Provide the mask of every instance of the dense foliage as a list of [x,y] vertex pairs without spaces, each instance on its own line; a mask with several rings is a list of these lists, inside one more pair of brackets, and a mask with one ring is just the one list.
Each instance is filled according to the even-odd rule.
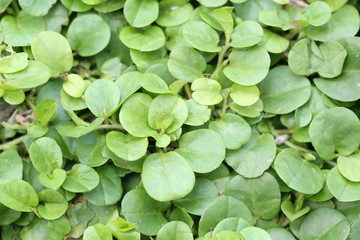
[[1,0],[0,117],[0,228],[2,240],[59,240],[63,239],[106,240],[134,240],[147,239],[168,240],[316,240],[355,240],[360,238],[360,61],[360,38],[356,37],[360,24],[357,0],[176,0]]

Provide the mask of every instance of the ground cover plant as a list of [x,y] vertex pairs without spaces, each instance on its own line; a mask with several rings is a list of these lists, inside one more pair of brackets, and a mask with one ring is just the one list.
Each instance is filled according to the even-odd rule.
[[359,16],[357,0],[133,0],[0,0],[0,40],[1,44],[0,73],[0,230],[2,240],[60,240],[64,239],[105,240],[135,240],[146,239],[169,240],[355,240],[360,238],[360,59]]

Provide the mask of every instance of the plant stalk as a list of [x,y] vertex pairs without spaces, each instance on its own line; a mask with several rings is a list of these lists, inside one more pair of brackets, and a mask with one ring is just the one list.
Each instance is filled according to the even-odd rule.
[[24,135],[11,141],[3,144],[1,145],[0,146],[0,150],[4,150],[9,149],[9,148],[22,142],[23,142],[23,141],[27,136],[28,135]]

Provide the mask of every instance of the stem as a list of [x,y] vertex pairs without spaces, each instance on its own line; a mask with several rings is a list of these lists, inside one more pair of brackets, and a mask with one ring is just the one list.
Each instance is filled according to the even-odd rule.
[[229,44],[229,40],[227,38],[225,46],[222,46],[222,49],[220,53],[219,54],[216,68],[212,75],[211,74],[211,78],[216,78],[218,74],[223,68],[224,66],[223,67],[223,62],[225,54],[230,47],[228,44]]
[[228,102],[228,98],[230,94],[230,90],[228,90],[224,93],[226,94],[223,94],[223,104],[221,113],[219,114],[221,118],[224,116],[229,106],[227,103]]
[[27,136],[28,135],[24,135],[11,141],[3,144],[1,145],[0,146],[0,150],[4,150],[9,149],[9,148],[22,142]]
[[17,2],[17,0],[13,0],[11,5],[14,9],[16,13],[20,12],[20,8]]
[[6,122],[2,122],[1,125],[2,125],[6,128],[8,129],[19,130],[26,130],[26,126],[18,125],[13,125]]
[[114,125],[108,125],[104,124],[106,125],[101,125],[96,128],[97,130],[102,129],[115,129],[123,131],[125,130],[122,125],[118,124]]
[[26,98],[26,101],[29,106],[30,106],[31,110],[33,110],[35,113],[36,107],[32,101],[31,102],[29,98]]
[[34,207],[30,207],[30,209],[34,212],[37,217],[42,218],[39,213],[38,213],[36,208]]
[[295,202],[294,206],[295,205],[294,211],[295,213],[301,210],[302,206],[303,206],[304,198],[305,197],[303,193],[300,193],[298,197],[296,198]]
[[326,163],[334,167],[338,166],[337,165],[335,162],[331,161],[323,161]]
[[289,129],[275,129],[274,131],[273,129],[274,136],[276,133],[276,135],[291,134],[293,133],[293,130]]
[[185,91],[188,98],[188,99],[192,99],[192,93],[189,83],[186,83],[184,86]]
[[305,2],[301,0],[292,0],[287,4],[301,8],[306,8],[310,5]]
[[[282,143],[293,149],[301,152],[306,152],[313,153],[315,152],[308,149],[304,148],[292,143],[293,142],[288,141],[284,141],[286,142]],[[275,131],[272,131],[272,134],[276,137],[280,135]]]

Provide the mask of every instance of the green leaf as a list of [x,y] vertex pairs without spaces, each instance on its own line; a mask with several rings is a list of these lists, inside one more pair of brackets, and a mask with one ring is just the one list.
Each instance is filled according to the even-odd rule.
[[165,36],[163,32],[160,27],[154,26],[150,26],[150,27],[143,30],[144,29],[139,29],[129,26],[124,28],[123,28],[119,35],[120,39],[127,47],[141,51],[146,51],[144,52],[152,51],[156,50],[162,47],[165,43]]
[[240,85],[236,83],[232,85],[230,96],[236,104],[240,105],[241,106],[249,106],[254,104],[259,100],[259,96],[260,94],[259,89],[255,86],[246,86]]
[[343,176],[349,180],[355,182],[360,182],[360,152],[356,152],[356,153],[350,155],[346,157],[340,155],[337,160],[337,164],[338,169]]
[[235,150],[239,148],[250,140],[251,136],[251,129],[247,122],[239,116],[234,114],[226,113],[222,118],[215,121],[211,121],[209,125],[209,129],[211,129],[215,131],[223,138],[226,148],[229,149]]
[[188,82],[192,82],[196,79],[204,77],[202,73],[206,68],[206,61],[200,53],[194,49],[189,47],[175,47],[171,52],[169,58],[168,65],[169,71],[174,78],[180,79],[184,80]]
[[297,191],[307,194],[314,194],[320,191],[323,187],[324,181],[322,174],[319,168],[316,164],[309,162],[301,158],[301,155],[295,150],[289,148],[281,151],[277,156],[275,160],[275,169],[280,178],[291,188]]
[[39,202],[38,196],[32,186],[27,182],[20,179],[13,178],[6,181],[0,183],[0,202],[7,207],[12,209],[16,211],[25,212],[31,212],[33,208],[37,206]]
[[47,225],[48,221],[45,220],[40,218],[35,218],[30,224],[21,231],[20,236],[22,240],[28,240],[37,239],[41,240],[50,239],[50,237],[47,231]]
[[139,79],[138,78],[138,72],[130,72],[122,74],[115,82],[117,84],[120,90],[120,103],[118,104],[121,104],[129,97],[141,87],[141,83]]
[[49,122],[55,118],[58,112],[58,106],[55,100],[50,98],[48,98],[43,100],[42,100],[35,110],[35,119],[41,123],[41,125],[46,126]]
[[159,240],[180,240],[178,239],[185,240],[194,240],[192,232],[190,228],[186,223],[179,221],[171,221],[163,226],[159,231],[156,238]]
[[273,53],[281,53],[285,51],[286,51],[289,46],[290,42],[289,40],[274,33],[266,29],[263,29],[264,33],[262,40],[259,43],[259,45],[264,47],[268,52]]
[[22,103],[25,99],[25,95],[23,91],[21,90],[7,90],[3,96],[3,99],[8,103],[12,105],[17,105]]
[[[163,131],[166,130],[166,133],[170,134],[178,130],[184,123],[188,115],[188,111],[186,103],[179,97],[175,96],[165,95],[160,95],[153,99],[149,107],[148,122],[150,127],[154,129],[159,129]],[[172,120],[169,124],[164,124],[164,119],[169,118]]]
[[133,1],[126,1],[125,3],[124,10],[124,14],[127,21],[131,26],[139,28],[142,27],[149,25],[157,19],[159,12],[159,5],[157,1],[155,0],[135,0]]
[[276,27],[280,28],[284,31],[295,28],[291,23],[291,18],[289,14],[285,10],[281,9],[274,9],[272,10],[268,10],[266,11],[264,10],[259,13],[259,21],[264,24],[268,26]]
[[151,97],[145,94],[141,93],[135,93],[125,101],[120,111],[120,116],[119,116],[121,124],[125,129],[128,132],[132,135],[136,137],[144,137],[153,136],[157,134],[157,132],[151,128],[148,123],[148,117],[149,107],[151,103],[152,99]]
[[300,238],[305,240],[308,239],[346,239],[350,231],[350,227],[348,222],[343,214],[337,210],[329,208],[321,208],[315,210],[308,215],[301,226],[300,231]]
[[262,39],[264,34],[264,32],[260,25],[257,22],[253,21],[244,21],[236,26],[233,33],[231,34],[231,38],[232,40],[229,45],[235,48],[243,48],[252,46],[259,43]]
[[190,193],[184,197],[180,199],[174,201],[174,205],[180,208],[185,210],[189,213],[200,216],[207,207],[212,204],[219,194],[215,183],[208,179],[200,177],[196,178],[194,187]]
[[264,105],[264,111],[274,114],[284,114],[289,113],[293,111],[307,102],[310,97],[311,91],[311,84],[307,78],[295,75],[287,66],[279,66],[274,68],[270,71],[268,75],[258,86],[260,91],[261,99]]
[[[178,199],[183,197],[190,193],[195,183],[195,177],[191,167],[184,158],[175,152],[161,153],[154,153],[148,156],[144,162],[142,176],[143,184],[148,194],[157,201],[168,201]],[[178,180],[182,178],[182,182]]]
[[81,163],[91,167],[97,167],[102,165],[106,163],[108,159],[108,158],[103,156],[102,153],[103,149],[105,148],[106,144],[105,136],[101,134],[98,132],[92,132],[90,133],[80,137],[76,142],[76,154],[78,158]]
[[187,41],[195,48],[201,51],[208,52],[218,52],[222,49],[217,45],[219,41],[219,36],[217,32],[215,30],[205,23],[201,21],[193,21],[195,22],[190,22],[185,25],[183,29],[183,35],[186,40]]
[[[358,11],[352,6],[346,5],[338,11],[332,15],[330,19],[326,24],[319,26],[310,26],[306,28],[305,32],[308,37],[312,39],[317,41],[326,42],[332,40],[337,40],[342,38],[355,36],[359,30],[360,20]],[[345,30],[343,26],[347,26]]]
[[52,189],[46,189],[38,193],[39,203],[38,207],[37,205],[37,210],[40,216],[48,220],[53,220],[58,218],[62,216],[66,211],[68,207],[68,205],[67,201],[62,194]]
[[256,227],[248,227],[243,229],[240,231],[241,237],[242,235],[245,240],[270,240],[272,239],[270,235],[264,230],[260,228]]
[[216,9],[211,12],[211,16],[220,24],[222,28],[225,33],[227,39],[229,40],[230,38],[230,36],[234,29],[234,23],[233,19],[232,14],[233,7],[221,7],[223,8]]
[[87,228],[84,232],[83,240],[110,240],[114,239],[112,237],[111,231],[104,225],[100,223],[98,223],[94,225]]
[[17,151],[13,149],[3,151],[0,155],[0,167],[1,165],[0,172],[0,183],[13,178],[22,179],[23,173],[23,164],[22,160]]
[[199,224],[199,231],[198,229],[199,236],[203,236],[212,229],[214,229],[217,224],[222,220],[231,217],[240,217],[249,222],[250,223],[254,223],[253,217],[250,211],[246,205],[238,199],[228,196],[220,196],[208,207],[204,211],[200,219]]
[[291,222],[293,222],[297,219],[298,219],[306,214],[310,211],[310,207],[306,207],[298,211],[295,211],[295,207],[293,203],[291,201],[287,200],[281,204],[281,209],[282,211],[285,215]]
[[200,173],[205,173],[210,172],[214,170],[220,166],[225,157],[225,146],[224,142],[219,134],[212,130],[206,129],[199,129],[183,134],[179,140],[179,148],[175,151],[178,153],[186,160],[187,160],[194,171]]
[[9,15],[4,16],[1,20],[2,31],[4,36],[4,42],[9,45],[16,46],[30,46],[31,42],[35,36],[39,34],[40,32],[45,31],[45,20],[41,17],[34,17],[28,14],[21,10],[16,17]]
[[6,81],[4,82],[8,85],[16,88],[25,89],[36,87],[45,84],[49,79],[51,75],[50,72],[49,68],[44,64],[40,62],[31,60],[29,61],[28,62],[28,66],[24,69],[20,71],[14,72],[16,73],[5,74]]
[[65,37],[58,33],[49,31],[46,31],[39,34],[32,40],[31,45],[31,50],[33,55],[36,60],[45,64],[49,67],[52,77],[57,77],[61,74],[71,69],[73,64],[73,57],[71,49],[69,43]]
[[[320,76],[327,78],[331,78],[336,77],[341,74],[343,66],[347,53],[343,46],[339,42],[331,41],[321,44],[318,48],[315,43],[316,42],[312,42],[308,39],[302,39],[295,44],[289,53],[289,66],[291,70],[295,73],[299,75],[309,75],[315,72],[319,72]],[[313,51],[315,47],[317,51]]]
[[41,173],[49,173],[54,170],[62,167],[63,162],[61,149],[55,140],[51,138],[47,137],[42,137],[33,142],[30,146],[29,153],[31,161],[36,170]]
[[21,70],[22,70],[28,66],[28,55],[25,53],[16,53],[8,56],[6,56],[0,59],[0,72],[5,74],[17,72]]
[[260,98],[257,102],[252,105],[244,107],[236,104],[235,102],[230,103],[229,105],[232,110],[241,115],[245,117],[256,118],[261,118],[261,113],[263,110],[263,104]]
[[232,231],[226,230],[223,231],[218,233],[211,239],[218,240],[243,240],[242,236],[238,233]]
[[238,233],[243,229],[252,225],[241,217],[231,217],[229,218],[224,219],[217,224],[213,232],[214,235],[226,230],[236,232]]
[[71,170],[70,174],[66,177],[65,181],[62,186],[65,190],[72,192],[88,192],[95,188],[99,183],[99,176],[97,172],[92,168],[83,164],[75,164],[71,169]]
[[[76,17],[72,22],[69,27],[67,34],[67,38],[69,42],[72,49],[78,52],[79,56],[85,57],[92,56],[98,53],[106,47],[110,40],[110,29],[108,25],[99,15],[91,14],[87,14]],[[84,35],[86,37],[84,40]]]
[[91,132],[101,125],[104,120],[103,116],[99,118],[95,119],[90,125],[86,127],[81,125],[82,126],[74,125],[68,125],[64,127],[59,129],[59,133],[63,136],[78,138],[85,135],[86,134]]
[[221,85],[216,81],[211,79],[205,78],[199,78],[194,81],[191,85],[191,90],[193,90],[194,91],[192,95],[193,99],[198,103],[204,105],[213,105],[217,104],[221,102],[223,98],[221,94]]
[[129,161],[133,161],[138,159],[145,155],[148,146],[148,142],[147,138],[140,138],[134,137],[130,135],[126,135],[120,132],[114,131],[112,131],[106,134],[106,143],[107,147],[119,157],[125,160]]
[[140,82],[142,87],[146,90],[150,92],[162,94],[163,93],[171,93],[171,92],[168,88],[168,86],[164,80],[160,77],[157,75],[153,73],[137,73],[138,76],[136,77],[138,78]]
[[66,8],[62,4],[58,3],[58,4],[53,5],[47,15],[44,17],[46,22],[48,32],[49,31],[60,32],[63,26],[67,26],[69,22],[69,18],[68,16],[69,14]]
[[99,185],[92,190],[83,194],[87,198],[89,202],[97,206],[105,206],[112,205],[119,201],[122,195],[123,191],[120,178],[116,176],[115,172],[115,168],[108,164],[95,169],[98,174],[100,179]]
[[193,11],[193,6],[190,4],[184,4],[180,6],[166,6],[166,4],[164,4],[164,1],[159,2],[160,10],[158,18],[156,19],[156,23],[161,26],[164,27],[170,27],[180,25],[188,21]]
[[60,239],[62,238],[71,231],[71,226],[69,220],[65,217],[63,216],[53,221],[49,221],[47,228],[47,230],[49,234],[52,239]]
[[328,22],[331,16],[331,9],[327,3],[322,1],[317,1],[315,2],[310,4],[301,15],[304,20],[308,22],[313,26],[319,26],[323,25]]
[[185,122],[186,125],[195,126],[200,126],[207,122],[210,119],[211,111],[208,107],[203,105],[199,104],[192,99],[190,99],[185,102],[187,106],[188,110],[188,115]]
[[270,58],[268,53],[263,47],[259,46],[255,46],[248,49],[231,51],[229,58],[230,64],[224,69],[224,73],[230,80],[239,84],[247,86],[254,85],[260,82],[265,78],[269,71],[270,65]]
[[128,222],[122,218],[120,217],[119,217],[114,221],[109,222],[106,226],[108,227],[112,234],[116,239],[121,239],[125,237],[129,239],[130,240],[139,240],[140,238],[140,233],[135,229],[136,225]]
[[[334,12],[342,7],[346,4],[348,0],[322,0],[325,2],[329,5],[332,11]],[[307,2],[312,3],[316,1],[320,1],[318,0],[310,0]]]
[[276,145],[274,139],[271,134],[264,134],[260,135],[255,131],[253,129],[253,134],[250,140],[244,145],[237,150],[233,151],[228,151],[226,157],[226,162],[238,173],[245,177],[249,178],[253,178],[258,177],[263,174],[263,172],[269,168],[273,161],[275,157],[276,153]]
[[100,79],[95,81],[89,85],[84,94],[86,103],[88,107],[93,114],[98,117],[109,117],[113,111],[117,108],[120,98],[120,91],[117,85],[113,82],[109,80],[105,79]]
[[207,7],[218,7],[223,5],[228,1],[226,0],[197,0],[198,2]]
[[358,77],[360,73],[358,65],[359,61],[356,53],[360,48],[360,38],[356,37],[351,37],[349,38],[345,38],[339,41],[346,50],[347,54],[342,72],[343,73],[339,76],[330,80],[322,78],[315,78],[314,81],[315,85],[324,93],[328,96],[334,99],[342,101],[354,101],[360,98],[360,88],[358,87],[360,83],[359,77]]
[[146,193],[145,189],[141,188],[134,188],[125,195],[123,199],[121,204],[121,208],[126,219],[128,221],[136,224],[140,232],[144,234],[149,236],[156,235],[163,225],[167,223],[167,221],[161,213],[171,206],[169,202],[159,202],[153,199]]
[[231,180],[227,186],[225,193],[225,195],[231,196],[240,200],[246,204],[253,214],[253,216],[259,219],[270,219],[274,218],[278,214],[280,210],[281,196],[279,185],[275,178],[269,173],[264,173],[261,177],[248,179],[238,175],[231,179]]
[[330,191],[335,197],[337,199],[340,201],[345,202],[350,202],[360,200],[360,183],[358,182],[353,182],[345,178],[339,171],[338,167],[335,167],[330,170],[331,171],[327,174],[326,183]]
[[52,175],[50,175],[46,173],[41,173],[38,177],[40,183],[44,186],[51,189],[56,190],[62,185],[65,180],[66,176],[66,171],[65,171],[62,169],[55,169],[52,173]]
[[82,78],[82,77],[76,74],[70,74],[66,76],[66,80],[63,85],[63,88],[65,92],[69,95],[74,98],[80,98],[84,93],[87,87],[85,82]]
[[61,0],[61,3],[67,8],[71,11],[80,12],[84,12],[89,10],[93,7],[90,5],[88,5],[81,1],[73,0]]
[[[21,212],[13,210],[8,208],[2,204],[0,202],[0,220],[1,218],[0,222],[0,226],[5,226],[9,225],[19,219],[22,214]],[[4,229],[3,227],[2,236],[6,235],[4,233]]]
[[19,5],[20,5],[22,10],[33,16],[43,16],[47,14],[49,10],[56,1],[57,0],[49,0],[51,1],[45,0],[29,0],[31,1],[25,0],[19,0]]
[[87,206],[87,202],[86,201],[82,201],[75,204],[71,204],[68,209],[66,213],[66,215],[71,225],[71,231],[68,235],[68,236],[76,238],[80,237],[83,233],[87,226],[90,220],[94,218],[95,217],[95,213],[92,209]]
[[[319,156],[325,160],[331,160],[335,157],[334,152],[336,151],[345,156],[347,156],[354,152],[358,147],[360,143],[360,127],[358,118],[351,110],[341,107],[336,107],[324,110],[317,115],[310,124],[309,132],[312,144]],[[339,126],[343,126],[340,129]]]

